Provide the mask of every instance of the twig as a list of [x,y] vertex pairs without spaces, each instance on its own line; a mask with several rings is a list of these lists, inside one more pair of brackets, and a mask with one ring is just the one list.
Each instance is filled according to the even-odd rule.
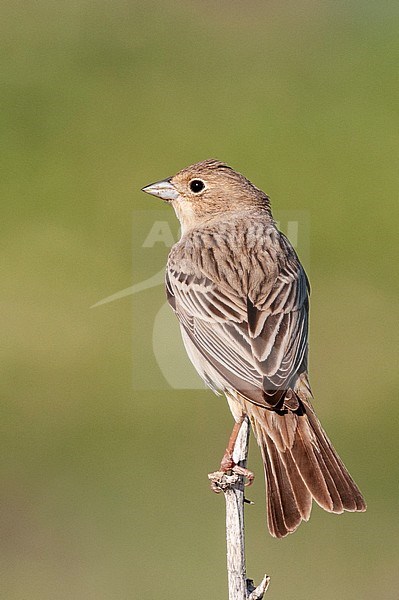
[[[244,477],[233,469],[231,475],[218,471],[207,475],[212,483],[212,487],[224,493],[226,504],[226,529],[229,600],[262,600],[271,580],[266,574],[259,586],[255,587],[253,581],[246,577],[244,522]],[[250,429],[248,417],[244,419],[234,449],[233,460],[240,467],[246,467]]]

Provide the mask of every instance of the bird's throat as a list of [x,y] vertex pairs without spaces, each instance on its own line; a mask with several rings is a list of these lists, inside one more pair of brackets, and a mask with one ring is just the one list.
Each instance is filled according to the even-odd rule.
[[196,215],[191,203],[185,200],[180,197],[177,201],[173,201],[172,205],[175,211],[177,217],[181,225],[181,229],[182,235],[186,234],[190,230],[194,228],[199,224],[199,220],[197,215]]

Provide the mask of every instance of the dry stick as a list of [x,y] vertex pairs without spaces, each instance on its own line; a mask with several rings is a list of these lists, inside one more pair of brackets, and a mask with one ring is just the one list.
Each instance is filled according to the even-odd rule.
[[[229,600],[262,600],[271,580],[266,574],[259,586],[255,588],[252,580],[246,578],[244,523],[244,477],[233,470],[231,475],[218,471],[207,475],[212,483],[212,488],[217,492],[223,491],[226,503],[226,530],[227,552],[227,564],[229,595]],[[234,462],[240,467],[246,467],[250,428],[247,416],[242,424],[236,442],[233,455]]]

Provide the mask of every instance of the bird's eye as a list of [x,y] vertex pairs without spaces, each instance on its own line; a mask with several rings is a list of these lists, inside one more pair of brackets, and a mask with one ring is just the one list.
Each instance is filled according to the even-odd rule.
[[205,187],[205,185],[203,181],[199,179],[194,179],[190,181],[189,186],[192,192],[197,193],[201,192]]

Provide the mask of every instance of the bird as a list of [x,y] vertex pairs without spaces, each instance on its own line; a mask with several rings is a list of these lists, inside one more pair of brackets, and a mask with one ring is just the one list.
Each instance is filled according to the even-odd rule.
[[[313,501],[330,513],[366,511],[366,503],[361,493],[329,439],[314,411],[308,373],[308,327],[310,286],[304,269],[293,247],[285,235],[279,231],[273,218],[269,196],[224,162],[210,158],[182,169],[175,175],[146,186],[142,190],[171,204],[180,222],[182,236],[170,251],[167,263],[165,283],[167,299],[179,322],[182,337],[188,356],[202,379],[217,394],[226,396],[235,424],[220,469],[226,473],[234,467],[233,449],[241,423],[248,417],[262,456],[266,485],[267,521],[270,534],[277,538],[283,538],[309,519]],[[254,477],[247,471],[249,485]]]

